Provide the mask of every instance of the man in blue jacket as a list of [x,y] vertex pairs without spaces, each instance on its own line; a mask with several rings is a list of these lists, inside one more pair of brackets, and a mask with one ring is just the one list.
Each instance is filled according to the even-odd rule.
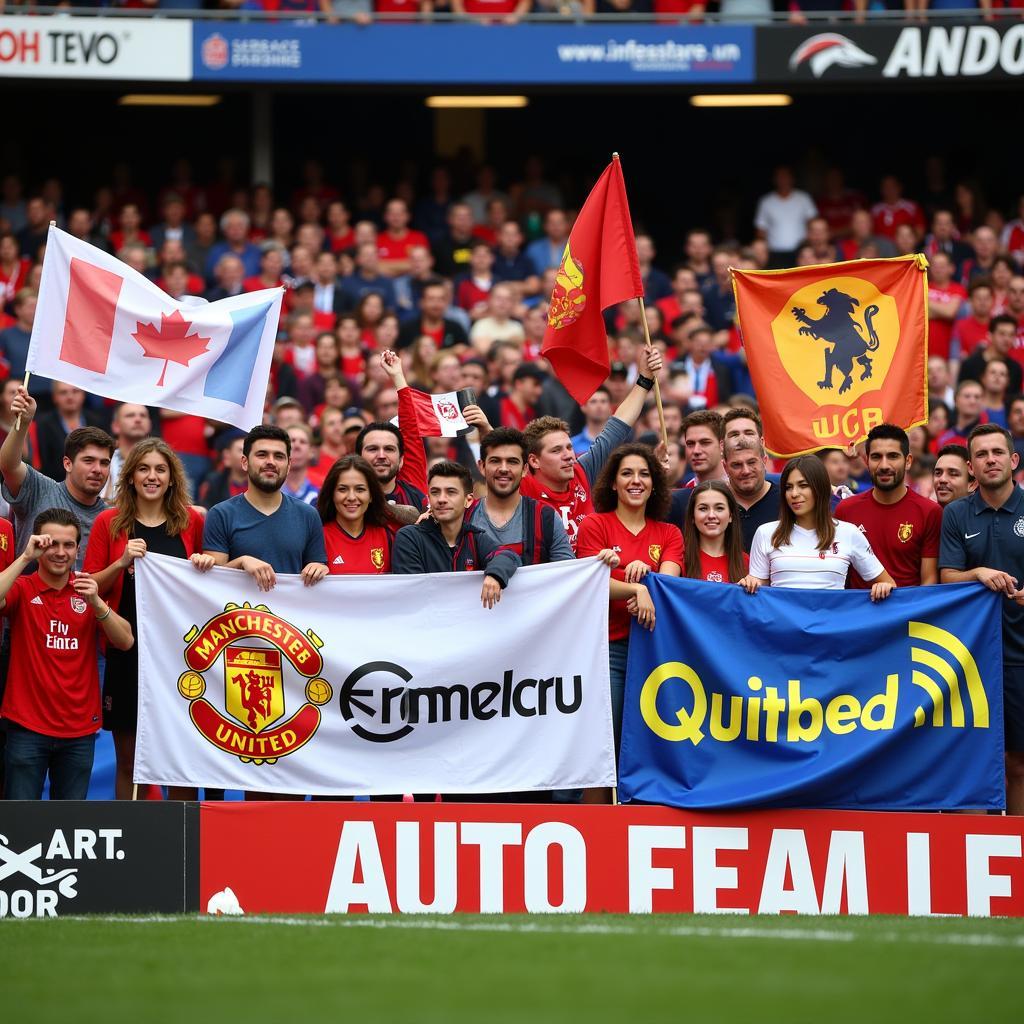
[[500,549],[488,535],[465,521],[465,513],[473,498],[470,472],[460,464],[445,460],[433,465],[428,474],[428,496],[430,515],[422,521],[402,528],[396,535],[392,552],[392,571],[396,574],[413,574],[483,570],[485,576],[480,598],[484,607],[491,608],[500,601],[501,593],[521,563],[520,555],[506,549]]

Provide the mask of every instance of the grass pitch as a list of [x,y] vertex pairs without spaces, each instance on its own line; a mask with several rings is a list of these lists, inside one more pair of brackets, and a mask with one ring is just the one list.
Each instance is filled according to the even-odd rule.
[[67,1021],[83,1024],[258,1022],[362,1021],[515,1024],[578,1020],[587,1024],[716,1021],[832,1024],[919,1020],[930,1022],[1019,1021],[1024,950],[1024,921],[884,918],[759,918],[712,916],[505,916],[489,917],[332,917],[251,918],[163,917],[0,921],[0,981],[5,1019],[22,1024]]

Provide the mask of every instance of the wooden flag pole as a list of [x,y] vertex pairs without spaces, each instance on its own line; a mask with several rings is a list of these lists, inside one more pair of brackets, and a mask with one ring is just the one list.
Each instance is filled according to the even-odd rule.
[[[30,383],[31,375],[30,371],[26,370],[23,381],[23,385],[27,391]],[[22,417],[20,413],[16,420],[16,425],[15,423],[16,430],[20,430]],[[56,221],[52,219],[49,223],[50,227],[56,227]]]
[[[664,416],[663,405],[658,377],[654,375],[654,383],[653,390],[659,418],[660,430],[662,442],[667,450],[668,444],[667,431]],[[652,349],[652,345],[643,296],[638,297],[646,347],[649,353]]]

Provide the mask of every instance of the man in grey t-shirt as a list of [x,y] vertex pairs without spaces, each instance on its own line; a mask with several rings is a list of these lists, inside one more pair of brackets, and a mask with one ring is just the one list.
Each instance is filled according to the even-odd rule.
[[66,438],[64,459],[65,479],[58,483],[22,461],[26,437],[38,406],[23,386],[19,386],[10,407],[16,424],[0,448],[0,473],[3,477],[2,496],[9,504],[14,518],[16,553],[21,554],[31,534],[33,524],[38,513],[50,508],[64,508],[73,512],[81,523],[82,534],[74,569],[80,571],[93,521],[107,506],[100,495],[108,480],[115,443],[111,436],[98,427],[88,426],[72,430]]

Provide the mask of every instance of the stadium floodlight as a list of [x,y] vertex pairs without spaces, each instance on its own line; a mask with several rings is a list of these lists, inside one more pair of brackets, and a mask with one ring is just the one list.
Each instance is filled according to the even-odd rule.
[[118,105],[129,106],[182,107],[210,107],[218,105],[223,98],[219,95],[197,94],[126,94],[119,98]]
[[791,105],[793,101],[792,96],[785,94],[700,94],[691,96],[689,101],[692,107],[707,108],[760,107],[783,107]]
[[426,97],[425,103],[428,108],[437,109],[475,109],[498,108],[523,108],[529,105],[528,97],[521,95],[436,95]]

